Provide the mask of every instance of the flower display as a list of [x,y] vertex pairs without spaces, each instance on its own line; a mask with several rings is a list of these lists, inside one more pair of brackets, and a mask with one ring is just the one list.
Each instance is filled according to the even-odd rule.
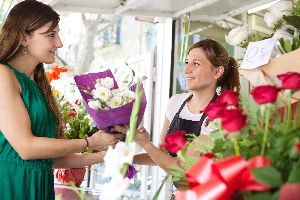
[[249,42],[259,41],[265,39],[273,37],[277,41],[273,53],[272,52],[273,58],[279,54],[287,53],[296,49],[300,47],[300,38],[299,34],[300,28],[300,11],[300,0],[280,0],[280,1],[271,6],[265,14],[264,16],[264,20],[267,26],[273,29],[274,32],[269,36],[265,37],[258,33],[254,33],[249,30],[247,25],[237,27],[231,30],[225,37],[227,43],[235,46],[239,46],[243,48],[247,48]]
[[[83,102],[88,112],[95,122],[98,128],[105,131],[109,132],[111,126],[116,125],[129,125],[130,117],[130,113],[132,109],[134,103],[135,95],[134,91],[136,87],[135,85],[128,87],[119,88],[119,87],[111,71],[107,69],[107,71],[95,73],[90,73],[77,76],[74,77],[77,86],[83,98]],[[145,95],[143,95],[141,101],[141,106],[139,110],[138,117],[138,125],[141,121],[146,107],[147,101]],[[144,92],[143,85],[141,85],[142,94]]]
[[[182,165],[183,169],[180,169],[175,165],[169,173],[173,176],[173,180],[179,184],[178,190],[175,196],[175,200],[190,200],[203,199],[218,200],[241,199],[253,200],[256,199],[286,199],[286,195],[287,187],[291,185],[294,188],[300,184],[300,178],[299,174],[300,170],[300,103],[291,101],[293,93],[298,92],[299,88],[288,82],[289,78],[296,84],[300,74],[295,72],[288,72],[278,76],[281,81],[281,86],[264,85],[253,88],[249,94],[240,94],[240,98],[235,91],[224,91],[215,102],[210,104],[204,111],[216,127],[214,131],[207,135],[208,140],[201,140],[201,137],[194,136],[193,142],[188,142],[180,148],[176,149],[178,157],[182,160]],[[187,148],[199,152],[200,158],[193,157],[187,155]]]

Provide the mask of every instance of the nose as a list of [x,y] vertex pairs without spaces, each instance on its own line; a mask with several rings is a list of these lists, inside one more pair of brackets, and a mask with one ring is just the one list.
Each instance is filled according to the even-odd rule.
[[60,48],[63,47],[63,44],[59,35],[57,38],[56,36],[55,46],[56,48]]
[[187,63],[189,64],[185,64],[184,69],[184,73],[187,74],[191,73],[192,70],[191,63]]

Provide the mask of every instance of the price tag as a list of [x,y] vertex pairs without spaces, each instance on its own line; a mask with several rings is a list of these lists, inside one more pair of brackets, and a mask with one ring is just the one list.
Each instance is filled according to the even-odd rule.
[[241,67],[241,69],[254,69],[261,66],[266,64],[269,62],[275,43],[276,40],[274,38],[270,38],[260,41],[254,42],[250,42],[246,51]]

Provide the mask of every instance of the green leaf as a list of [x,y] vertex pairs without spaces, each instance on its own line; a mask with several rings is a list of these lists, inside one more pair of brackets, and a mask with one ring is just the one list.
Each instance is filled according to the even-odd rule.
[[162,182],[159,188],[155,194],[152,200],[157,200],[162,189],[164,184],[168,178],[170,176],[166,176]]
[[257,192],[259,193],[254,193],[247,195],[244,196],[244,200],[270,200],[272,199],[272,195],[268,192]]
[[276,168],[270,166],[264,167],[263,167],[252,169],[251,174],[256,178],[254,179],[261,183],[268,186],[273,187],[278,187],[282,184],[282,180],[281,175]]
[[294,166],[290,173],[288,180],[288,182],[293,183],[300,183],[300,166],[298,165],[294,165]]
[[288,24],[293,26],[299,30],[300,28],[300,17],[298,16],[284,16],[283,18]]

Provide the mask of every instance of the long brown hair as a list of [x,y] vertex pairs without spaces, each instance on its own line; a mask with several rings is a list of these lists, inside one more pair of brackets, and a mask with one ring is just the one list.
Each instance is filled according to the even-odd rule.
[[206,39],[196,43],[191,46],[188,52],[195,48],[201,48],[204,52],[207,58],[212,64],[215,67],[224,66],[224,72],[217,82],[217,87],[221,87],[221,90],[231,90],[236,89],[238,92],[240,89],[240,85],[239,76],[238,65],[235,59],[231,57],[228,56],[228,52],[226,50],[222,45],[215,41],[211,39]]
[[[52,30],[59,24],[60,17],[51,7],[38,1],[34,0],[26,0],[17,4],[11,9],[3,26],[0,33],[0,63],[7,61],[15,56],[19,51],[20,53],[22,47],[21,42],[22,37],[26,34],[30,35],[34,31],[40,28],[51,21],[52,23],[51,27],[46,31],[49,32]],[[34,73],[34,80],[36,81],[44,95],[49,106],[51,110],[55,115],[57,122],[57,138],[64,138],[64,128],[65,126],[62,115],[59,111],[58,105],[54,96],[51,90],[51,87],[46,77],[45,71],[43,65],[43,63],[39,63],[36,67]]]

